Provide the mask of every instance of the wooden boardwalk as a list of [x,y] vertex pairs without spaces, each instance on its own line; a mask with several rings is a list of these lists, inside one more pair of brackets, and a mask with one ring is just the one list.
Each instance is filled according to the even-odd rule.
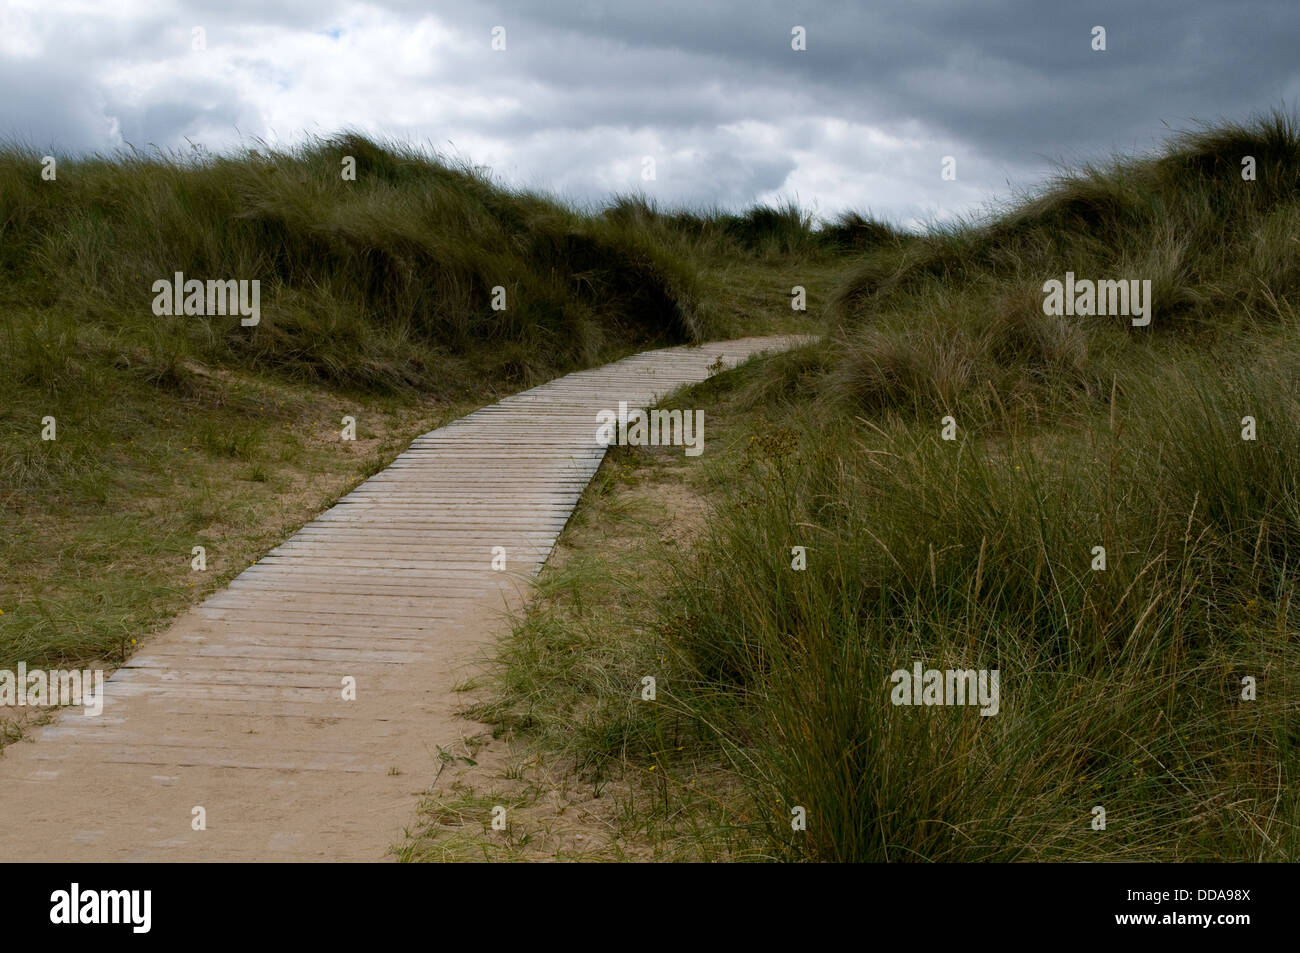
[[[452,747],[468,724],[456,717],[453,684],[475,652],[507,625],[502,611],[518,609],[606,450],[595,441],[597,410],[647,406],[681,386],[708,378],[715,360],[731,366],[757,352],[791,346],[797,338],[754,338],[648,352],[593,370],[578,372],[491,405],[419,438],[386,469],[366,481],[161,634],[107,681],[103,714],[91,718],[71,708],[0,755],[0,860],[377,860],[396,841],[438,769],[438,746]],[[505,548],[506,571],[492,569],[494,546]],[[356,700],[342,697],[347,677],[356,680]],[[207,829],[195,830],[195,808],[203,808]]]

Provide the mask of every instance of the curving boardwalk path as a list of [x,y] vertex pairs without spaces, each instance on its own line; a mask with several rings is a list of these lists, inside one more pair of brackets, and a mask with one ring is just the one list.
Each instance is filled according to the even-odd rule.
[[[174,861],[381,860],[412,818],[416,800],[438,772],[437,746],[455,745],[468,723],[456,717],[453,684],[467,660],[506,624],[501,610],[518,608],[606,451],[595,440],[597,410],[647,406],[681,386],[705,379],[719,357],[729,367],[761,351],[786,348],[802,338],[750,338],[648,352],[593,370],[578,372],[510,397],[418,438],[396,460],[148,643],[106,682],[104,711],[96,718],[71,708],[0,754],[0,860]],[[505,547],[506,572],[492,570],[493,547]],[[356,700],[343,700],[343,681],[355,678]],[[206,830],[193,830],[195,807],[205,810]]]

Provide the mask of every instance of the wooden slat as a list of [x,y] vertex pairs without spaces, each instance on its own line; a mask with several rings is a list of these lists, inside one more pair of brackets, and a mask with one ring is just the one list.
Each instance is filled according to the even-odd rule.
[[[454,687],[525,602],[530,578],[539,571],[608,448],[596,444],[597,411],[647,407],[679,386],[705,379],[719,356],[728,367],[762,350],[790,347],[797,338],[758,338],[643,353],[599,369],[579,372],[499,401],[418,438],[385,470],[369,478],[146,645],[105,683],[104,713],[97,719],[70,708],[0,756],[0,855],[9,860],[381,860],[413,816],[416,798],[438,772],[437,748],[452,748],[476,727],[458,716]],[[192,807],[205,807],[209,829],[192,830]],[[492,571],[495,546],[505,547],[507,570]],[[341,696],[344,676],[356,679],[356,701]]]

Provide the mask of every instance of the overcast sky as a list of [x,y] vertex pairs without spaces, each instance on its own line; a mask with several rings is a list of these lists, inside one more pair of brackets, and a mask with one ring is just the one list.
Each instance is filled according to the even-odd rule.
[[[1043,180],[1055,163],[1150,149],[1169,131],[1198,119],[1235,118],[1300,100],[1300,4],[1293,0],[1068,0],[799,2],[684,0],[589,0],[538,2],[286,0],[0,0],[0,135],[61,153],[197,143],[220,152],[259,137],[278,144],[349,128],[407,141],[491,167],[498,179],[590,203],[619,192],[643,191],[667,205],[741,206],[790,197],[826,216],[853,207],[906,225],[971,213]],[[1106,28],[1106,51],[1092,50],[1094,25]],[[806,51],[791,49],[795,26],[806,30]],[[943,157],[954,157],[956,179],[941,178]],[[492,49],[495,27],[504,27],[505,50]],[[654,158],[654,180],[643,179],[645,156]],[[197,27],[206,47],[194,50]]]

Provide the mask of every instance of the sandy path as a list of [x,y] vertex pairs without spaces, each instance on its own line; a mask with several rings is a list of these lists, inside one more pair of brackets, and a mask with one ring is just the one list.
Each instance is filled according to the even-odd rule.
[[[759,351],[790,346],[794,338],[750,338],[710,345],[648,352],[595,370],[579,372],[511,397],[421,437],[392,463],[157,637],[107,682],[103,714],[93,718],[69,708],[0,755],[0,860],[380,860],[401,834],[438,769],[437,747],[453,748],[471,724],[456,716],[453,688],[478,650],[505,626],[501,610],[518,607],[605,452],[595,444],[596,411],[645,405],[684,384],[705,379],[719,356],[728,367]],[[490,568],[496,546],[506,548],[506,572]],[[356,679],[356,700],[343,700],[343,677]],[[206,830],[193,830],[194,807],[206,811]]]

